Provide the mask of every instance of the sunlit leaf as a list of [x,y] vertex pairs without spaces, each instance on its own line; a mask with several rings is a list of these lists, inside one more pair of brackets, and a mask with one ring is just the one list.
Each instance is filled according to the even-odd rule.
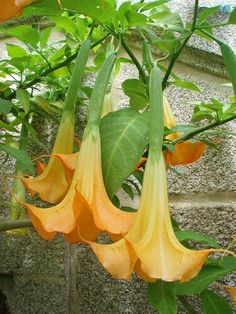
[[144,108],[147,104],[147,95],[146,90],[144,85],[140,80],[134,79],[126,79],[122,84],[122,88],[124,89],[124,93],[130,98],[130,107],[133,109],[139,110]]

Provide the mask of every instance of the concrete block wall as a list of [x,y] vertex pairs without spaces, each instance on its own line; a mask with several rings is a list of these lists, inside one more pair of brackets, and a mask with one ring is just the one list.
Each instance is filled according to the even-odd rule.
[[[115,280],[101,267],[88,247],[84,245],[69,245],[59,236],[52,242],[42,241],[32,229],[29,237],[21,238],[12,235],[0,234],[0,289],[6,295],[11,314],[103,314],[152,314],[156,312],[150,307],[147,298],[147,288],[144,282],[134,276],[132,281]],[[232,136],[219,144],[219,152],[208,148],[205,155],[196,163],[190,166],[177,168],[182,174],[178,176],[172,172],[168,172],[168,180],[170,195],[170,206],[182,228],[195,230],[216,238],[223,247],[227,247],[231,239],[232,235],[236,234],[236,187],[236,153],[235,149],[236,139]],[[176,73],[183,78],[195,82],[201,89],[203,94],[198,94],[173,87],[167,88],[166,93],[177,119],[180,124],[189,123],[193,108],[187,102],[200,98],[206,101],[210,96],[225,102],[231,93],[230,89],[221,84],[228,82],[216,47],[211,47],[203,40],[197,42],[195,38],[182,55],[180,61],[175,68]],[[125,65],[116,81],[113,92],[116,105],[122,108],[127,102],[127,98],[120,92],[120,82],[126,78],[138,75],[133,67]],[[8,200],[10,194],[5,185],[6,179],[13,174],[14,163],[10,160],[2,167],[0,189],[1,199]],[[171,5],[185,15],[186,22],[191,14],[193,0],[186,1],[172,0]],[[234,120],[223,127],[235,132],[236,127]],[[225,283],[232,285],[236,283],[235,277],[227,276]],[[0,215],[7,215],[4,205],[0,205]],[[41,153],[35,145],[31,150],[33,155]],[[233,41],[235,38],[228,34],[229,42],[236,46]],[[50,150],[50,140],[46,149]],[[181,308],[178,313],[186,313]],[[203,5],[210,1],[201,1]],[[41,134],[46,138],[48,133]],[[206,74],[207,69],[212,74]]]

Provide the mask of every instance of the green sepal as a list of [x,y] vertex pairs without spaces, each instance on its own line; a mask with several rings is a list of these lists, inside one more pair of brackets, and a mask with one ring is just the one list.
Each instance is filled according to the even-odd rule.
[[149,97],[150,115],[149,144],[150,142],[149,151],[149,156],[157,157],[161,154],[162,150],[163,139],[164,133],[164,129],[163,106],[163,96],[162,91],[161,74],[159,69],[155,65],[150,72],[149,91]]

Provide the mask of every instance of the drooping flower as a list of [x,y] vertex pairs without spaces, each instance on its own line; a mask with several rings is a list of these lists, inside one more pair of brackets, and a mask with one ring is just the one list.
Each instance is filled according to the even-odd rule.
[[41,174],[36,177],[23,177],[22,180],[25,186],[32,195],[39,194],[40,198],[43,200],[53,204],[57,203],[63,199],[67,192],[71,182],[72,174],[71,170],[66,169],[60,159],[55,156],[57,154],[72,154],[73,150],[74,132],[74,115],[78,89],[81,77],[88,58],[90,47],[90,40],[86,40],[81,47],[77,56],[73,72],[66,97],[62,118],[57,136],[49,162]]
[[54,236],[55,232],[61,232],[65,234],[66,241],[75,242],[83,241],[83,239],[94,240],[101,231],[106,231],[112,234],[126,234],[135,218],[135,214],[122,211],[114,206],[109,199],[106,193],[102,175],[101,152],[100,135],[97,126],[92,128],[83,141],[80,150],[74,175],[68,191],[63,200],[58,204],[50,208],[39,208],[29,204],[23,203],[28,210],[32,222],[38,233],[45,239],[50,239]]
[[63,198],[67,191],[71,180],[69,173],[66,172],[66,169],[63,164],[54,154],[58,153],[71,154],[73,150],[73,142],[74,126],[73,117],[70,115],[66,115],[66,117],[62,120],[57,136],[52,153],[49,162],[43,171],[39,176],[35,177],[22,177],[21,179],[25,186],[31,194],[33,196],[38,193],[41,199],[50,203],[55,203],[59,202]]
[[0,22],[1,22],[20,16],[22,12],[24,7],[32,3],[32,0],[0,0]]
[[172,228],[168,205],[168,198],[166,176],[165,162],[162,156],[154,161],[148,159],[145,170],[141,200],[137,216],[127,235],[122,239],[114,244],[106,245],[90,242],[89,243],[94,252],[103,266],[114,276],[118,278],[129,279],[133,270],[142,278],[148,281],[152,281],[156,279],[161,279],[165,281],[177,281],[175,280],[185,281],[189,280],[198,274],[205,260],[210,253],[214,252],[214,250],[191,250],[184,247],[177,239]]
[[[80,150],[79,152],[73,178],[68,191],[63,200],[58,204],[50,208],[41,208],[28,204],[23,205],[28,209],[31,220],[37,231],[44,239],[51,239],[56,232],[63,232],[67,241],[76,242],[87,240],[94,240],[101,231],[107,231],[108,233],[117,235],[127,233],[135,217],[135,213],[127,213],[115,207],[111,202],[107,196],[103,180],[102,172],[100,135],[99,126],[101,112],[105,93],[110,74],[115,62],[115,54],[111,54],[106,60],[98,75],[90,100],[88,120]],[[61,158],[70,158],[70,156],[60,155]]]
[[[171,166],[182,165],[187,165],[193,163],[199,159],[204,153],[207,145],[201,142],[196,142],[184,141],[179,143],[175,144],[175,152],[165,151],[164,155],[166,163]],[[167,128],[171,129],[176,126],[176,120],[173,114],[169,103],[166,97],[163,97],[164,120],[164,124]],[[166,138],[169,140],[174,140],[180,137],[182,135],[178,132],[170,134]]]
[[[160,70],[155,66],[151,69],[149,84],[149,102],[150,106],[149,135],[149,153],[145,170],[140,205],[136,217],[127,234],[120,240],[112,244],[107,245],[96,243],[91,241],[87,241],[103,266],[115,277],[125,279],[130,279],[132,271],[135,271],[139,276],[147,281],[153,281],[160,279],[167,281],[185,281],[189,280],[198,274],[207,256],[216,250],[191,250],[183,246],[176,237],[172,227],[168,204],[168,197],[165,162],[163,156],[162,150],[164,127],[162,97],[161,79]],[[155,95],[158,91],[158,97]]]

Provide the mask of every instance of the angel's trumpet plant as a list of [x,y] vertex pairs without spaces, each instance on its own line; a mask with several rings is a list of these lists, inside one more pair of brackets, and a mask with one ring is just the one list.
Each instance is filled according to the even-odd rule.
[[[93,242],[88,242],[101,263],[114,277],[125,279],[129,279],[133,270],[142,278],[148,281],[159,279],[166,281],[187,281],[197,275],[209,254],[216,250],[191,250],[186,248],[177,240],[172,227],[168,204],[168,196],[165,163],[162,152],[163,132],[164,127],[163,123],[162,98],[160,72],[155,66],[151,72],[149,86],[150,108],[151,113],[150,116],[149,155],[145,170],[141,200],[137,215],[128,233],[120,240],[112,244],[106,245]],[[157,88],[159,92],[157,98],[156,93]]]
[[66,97],[62,118],[59,129],[49,162],[40,175],[36,177],[23,177],[22,180],[25,186],[32,195],[39,194],[40,198],[43,200],[53,204],[57,203],[63,199],[67,192],[71,181],[71,171],[68,172],[61,161],[54,155],[59,154],[72,154],[73,150],[74,132],[74,120],[75,108],[80,80],[87,61],[90,48],[90,41],[87,39],[81,47],[76,60],[75,65],[70,83]]
[[106,193],[102,175],[101,150],[99,124],[102,106],[108,80],[115,61],[115,54],[111,54],[107,59],[104,65],[98,75],[94,89],[90,100],[87,126],[85,130],[73,178],[69,189],[63,200],[55,206],[50,208],[40,208],[27,204],[23,204],[28,210],[31,220],[38,233],[45,239],[51,239],[57,231],[65,234],[65,239],[71,242],[76,242],[90,240],[94,240],[101,231],[106,231],[112,234],[125,234],[129,229],[133,221],[135,214],[122,211],[114,206],[109,199]]
[[21,15],[24,8],[25,7],[33,2],[31,1],[33,0],[0,0],[0,22],[6,21],[15,17],[17,17]]
[[[175,152],[165,151],[164,155],[166,163],[171,166],[182,165],[187,165],[193,163],[199,159],[204,153],[206,148],[206,144],[199,142],[193,143],[189,141],[185,141],[175,144]],[[169,103],[166,97],[163,97],[164,119],[164,124],[167,128],[171,129],[176,126],[176,120],[173,114]],[[180,137],[182,135],[178,132],[170,134],[166,138],[169,140],[174,140]]]

